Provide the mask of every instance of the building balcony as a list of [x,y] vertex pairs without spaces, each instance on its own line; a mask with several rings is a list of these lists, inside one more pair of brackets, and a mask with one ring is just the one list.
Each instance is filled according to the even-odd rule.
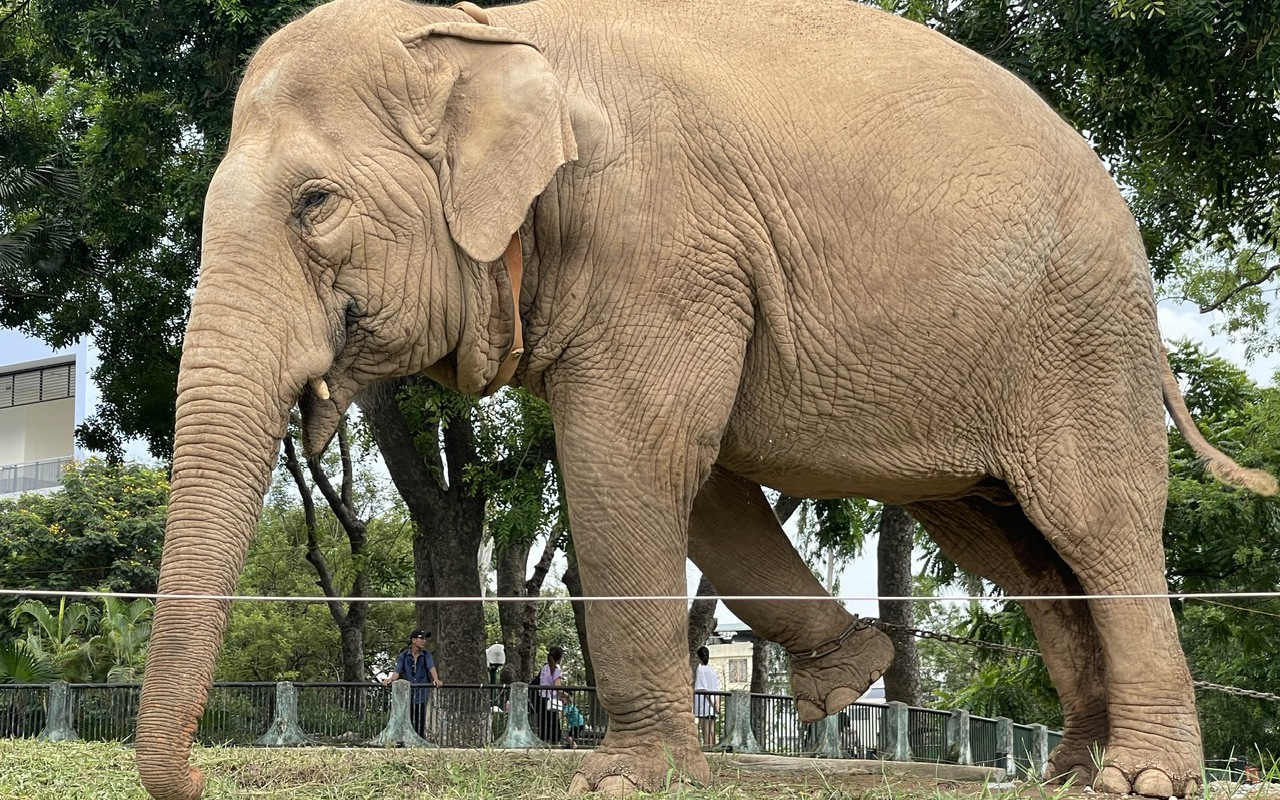
[[50,490],[59,487],[61,476],[65,468],[74,460],[68,456],[24,463],[0,466],[0,497],[32,491]]

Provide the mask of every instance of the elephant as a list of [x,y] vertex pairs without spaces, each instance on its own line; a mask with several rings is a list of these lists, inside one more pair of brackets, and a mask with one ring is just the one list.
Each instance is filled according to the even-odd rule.
[[206,193],[200,274],[181,354],[169,507],[157,606],[137,725],[136,760],[143,785],[158,800],[200,797],[205,777],[188,762],[234,590],[291,413],[299,408],[307,450],[321,451],[360,394],[392,378],[423,374],[471,396],[521,385],[549,401],[584,592],[587,619],[608,735],[578,766],[570,791],[630,792],[711,779],[693,719],[682,601],[686,558],[693,560],[744,622],[791,653],[797,711],[806,722],[836,713],[861,695],[893,658],[886,635],[850,615],[814,578],[773,517],[763,487],[810,499],[862,496],[907,508],[952,559],[1016,595],[1046,597],[1025,604],[1065,713],[1065,734],[1047,769],[1111,792],[1167,797],[1196,791],[1202,756],[1192,683],[1167,599],[1161,533],[1168,478],[1166,409],[1212,472],[1229,484],[1274,493],[1273,477],[1238,465],[1199,436],[1163,352],[1143,240],[1120,192],[1085,140],[1016,76],[923,26],[859,4],[835,0],[539,1],[493,9],[429,7],[396,0],[336,0],[283,27],[255,52],[237,92],[229,144]]

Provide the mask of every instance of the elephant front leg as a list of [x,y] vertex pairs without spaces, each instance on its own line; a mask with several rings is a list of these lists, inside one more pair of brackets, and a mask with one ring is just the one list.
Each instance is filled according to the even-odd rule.
[[689,530],[689,554],[721,595],[773,595],[781,597],[812,597],[783,601],[725,601],[729,609],[761,636],[784,646],[791,655],[793,691],[800,720],[811,723],[837,712],[857,700],[887,669],[894,655],[892,643],[884,633],[859,620],[830,596],[792,546],[758,485],[716,467],[694,501]]
[[[612,794],[663,790],[680,783],[701,784],[710,781],[710,769],[699,744],[693,713],[692,676],[687,662],[686,537],[689,506],[714,454],[709,448],[649,446],[609,424],[626,413],[574,413],[571,419],[561,419],[556,408],[557,441],[582,587],[587,596],[607,598],[584,603],[599,700],[609,716],[608,730],[601,746],[581,761],[570,792],[600,791]],[[675,599],[629,599],[649,596]]]

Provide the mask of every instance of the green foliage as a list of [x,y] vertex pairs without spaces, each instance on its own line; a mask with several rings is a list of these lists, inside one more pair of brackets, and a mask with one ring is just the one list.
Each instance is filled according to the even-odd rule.
[[[309,680],[341,680],[340,633],[324,603],[261,602],[234,602],[217,668],[217,679],[242,681]],[[356,479],[355,503],[366,513],[379,512],[368,519],[367,540],[358,565],[351,556],[344,531],[322,500],[317,503],[319,543],[338,586],[350,586],[356,567],[365,568],[370,594],[393,597],[413,595],[412,527],[402,504],[367,473]],[[271,490],[237,587],[238,594],[268,596],[319,596],[315,569],[306,561],[307,541],[305,519],[290,478],[282,474]],[[390,662],[403,646],[404,632],[414,627],[414,613],[410,603],[374,603],[365,626],[365,648],[370,678],[375,670],[390,668]]]
[[[937,699],[940,708],[968,708],[973,714],[988,717],[1006,716],[1024,723],[1040,723],[1059,730],[1063,723],[1061,706],[1042,659],[1037,656],[1022,656],[990,650],[965,648],[926,641],[920,643],[922,662],[932,666],[930,680],[921,681]],[[956,609],[938,614],[929,623],[940,622],[955,634],[979,641],[1035,650],[1038,646],[1029,621],[1019,603],[1005,602],[993,613],[977,602],[964,612]],[[938,667],[944,665],[946,669],[939,674]]]
[[1280,75],[1273,66],[1280,61],[1280,3],[1248,0],[1097,0],[1085,3],[1010,4],[1001,0],[966,0],[960,3],[918,0],[885,0],[884,6],[925,22],[1002,64],[1029,81],[1090,140],[1130,196],[1159,275],[1167,274],[1175,257],[1199,242],[1215,252],[1238,253],[1253,244],[1277,244],[1276,186],[1280,183],[1280,120],[1273,105],[1280,87]]
[[17,640],[17,646],[40,666],[41,671],[56,674],[59,679],[71,682],[84,682],[92,676],[92,664],[88,642],[96,625],[95,612],[87,605],[80,603],[68,603],[64,597],[59,603],[56,615],[38,600],[27,600],[18,604],[9,614],[9,623],[16,628],[29,619],[24,638]]
[[105,595],[102,599],[103,611],[98,620],[98,633],[89,640],[91,659],[95,666],[95,679],[111,683],[132,683],[141,681],[148,649],[154,603],[151,599],[140,598],[129,601]]
[[44,603],[34,600],[22,601],[9,615],[10,624],[17,627],[25,626],[25,635],[8,645],[12,652],[12,669],[6,671],[12,682],[34,682],[19,679],[19,675],[77,682],[129,683],[140,680],[146,656],[154,604],[148,598],[129,601],[103,595],[101,614],[89,604],[67,602],[65,598],[60,599],[56,616]]
[[563,682],[567,685],[585,685],[585,669],[571,605],[564,590],[544,590],[543,596],[564,597],[564,601],[540,602],[537,607],[537,630],[538,636],[537,669],[546,663],[546,653],[549,647],[559,645],[564,652],[562,663],[564,674]]
[[567,518],[562,512],[559,475],[554,460],[554,436],[549,405],[525,389],[509,389],[480,404],[475,417],[477,460],[467,466],[465,473],[469,483],[488,498],[486,517],[487,531],[499,549],[517,543],[527,544],[550,533],[557,522],[567,526]]
[[[0,503],[0,587],[66,591],[102,589],[140,593],[155,592],[169,490],[166,472],[135,464],[109,464],[99,459],[88,459],[67,470],[61,478],[62,490],[46,494],[30,493]],[[12,610],[13,602],[0,601],[0,610]]]
[[119,457],[123,440],[142,435],[155,455],[166,456],[171,445],[176,376],[183,323],[198,264],[204,190],[227,140],[235,85],[251,50],[269,33],[312,4],[315,0],[287,0],[244,6],[233,2],[109,0],[31,0],[3,12],[7,22],[0,26],[0,261],[0,324],[21,329],[58,347],[92,334],[102,359],[94,374],[104,403],[77,433],[87,447]]
[[1280,345],[1280,340],[1275,335],[1277,320],[1269,298],[1275,296],[1275,287],[1269,284],[1280,270],[1280,256],[1273,247],[1245,246],[1216,251],[1203,247],[1197,247],[1173,259],[1171,270],[1159,287],[1160,296],[1194,303],[1202,312],[1219,311],[1222,315],[1216,318],[1211,327],[1214,332],[1238,338],[1246,344],[1246,352],[1252,356],[1274,352]]
[[[1165,542],[1170,583],[1175,592],[1272,592],[1280,583],[1280,501],[1225,487],[1205,475],[1193,452],[1177,434],[1172,432],[1169,502],[1165,523]],[[1280,386],[1256,387],[1240,369],[1222,359],[1185,342],[1170,351],[1170,364],[1184,379],[1188,403],[1207,437],[1244,464],[1280,473]],[[1275,640],[1280,636],[1280,604],[1273,599],[1242,599],[1235,601],[1189,600],[1175,605],[1182,641],[1194,676],[1205,681],[1280,694],[1280,665],[1273,656]],[[1259,750],[1280,753],[1280,731],[1275,730],[1273,703],[1203,689],[1197,695],[1207,758],[1219,759]]]
[[18,641],[0,642],[0,684],[48,683],[58,679],[58,672],[48,661],[40,659]]
[[[795,542],[796,549],[807,562],[819,581],[826,585],[826,565],[848,561],[862,554],[868,536],[875,533],[879,517],[880,504],[863,498],[845,498],[828,500],[806,500],[800,505]],[[837,593],[841,590],[833,573],[831,591]]]

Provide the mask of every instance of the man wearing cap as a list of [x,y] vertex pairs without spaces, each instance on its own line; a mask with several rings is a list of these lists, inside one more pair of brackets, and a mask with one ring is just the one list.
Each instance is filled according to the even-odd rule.
[[431,689],[425,683],[438,688],[442,683],[438,675],[432,654],[425,649],[427,640],[431,634],[423,630],[414,630],[410,636],[409,641],[410,646],[399,654],[394,671],[382,681],[383,685],[388,685],[401,678],[409,681],[414,687],[411,696],[411,715],[412,723],[418,735],[425,738],[426,711]]

